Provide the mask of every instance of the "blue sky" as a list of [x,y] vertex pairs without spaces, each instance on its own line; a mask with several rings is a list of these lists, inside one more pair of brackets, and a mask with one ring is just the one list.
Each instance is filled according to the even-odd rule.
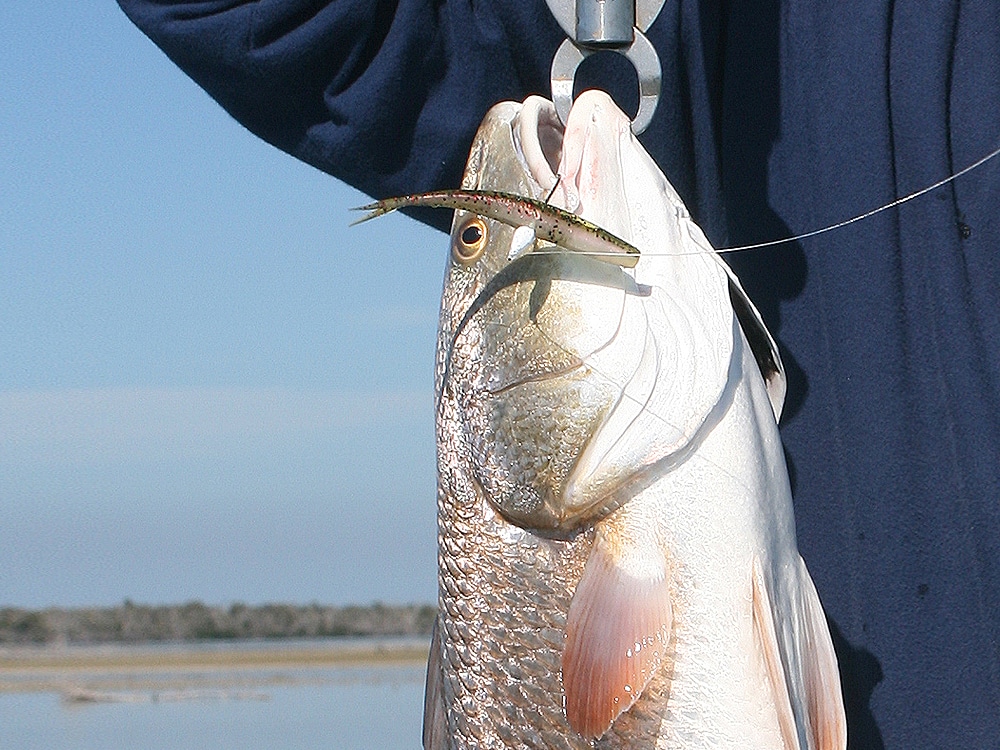
[[446,237],[399,215],[349,229],[362,195],[256,139],[236,123],[130,24],[113,1],[0,3],[0,607],[186,601],[431,602],[435,595],[435,491],[431,376],[437,312],[446,248]]

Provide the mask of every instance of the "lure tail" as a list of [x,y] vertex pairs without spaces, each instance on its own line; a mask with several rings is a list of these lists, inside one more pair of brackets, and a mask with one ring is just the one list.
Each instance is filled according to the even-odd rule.
[[406,197],[384,199],[350,209],[356,211],[367,211],[368,213],[352,222],[349,226],[355,226],[385,215],[395,211],[409,204]]

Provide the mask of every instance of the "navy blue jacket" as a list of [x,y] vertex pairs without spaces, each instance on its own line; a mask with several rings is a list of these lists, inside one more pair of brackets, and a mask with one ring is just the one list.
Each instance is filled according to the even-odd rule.
[[[826,236],[730,258],[779,339],[791,379],[783,433],[792,473],[799,541],[832,623],[844,682],[851,748],[998,748],[1000,735],[1000,158],[923,198]],[[643,141],[717,246],[778,238],[842,220],[949,176],[1000,144],[1000,3],[991,0],[670,0],[649,33],[664,65],[664,96]],[[549,93],[548,68],[562,33],[539,0],[118,0],[135,23],[236,118],[263,139],[375,196],[457,185],[472,138],[485,110],[496,101]],[[612,60],[591,65],[583,75],[635,102],[627,67]],[[447,216],[422,217],[441,226]]]

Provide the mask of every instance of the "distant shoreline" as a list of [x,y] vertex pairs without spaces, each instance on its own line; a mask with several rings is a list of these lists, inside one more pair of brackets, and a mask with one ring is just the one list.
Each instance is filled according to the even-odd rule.
[[354,636],[369,637],[428,636],[437,612],[432,605],[387,605],[378,603],[367,606],[348,606],[268,604],[254,606],[236,603],[227,607],[211,606],[195,601],[177,605],[154,606],[137,604],[127,600],[120,606],[99,608],[52,608],[33,610],[9,607],[0,608],[0,646],[50,645],[143,644],[178,642],[273,640]]
[[309,639],[283,643],[243,641],[237,642],[168,643],[139,645],[111,644],[79,646],[38,645],[0,646],[0,693],[56,692],[70,698],[81,693],[121,690],[155,692],[167,690],[246,689],[313,681],[309,670],[343,667],[370,667],[418,665],[426,662],[429,644],[425,637],[387,638],[359,638]]

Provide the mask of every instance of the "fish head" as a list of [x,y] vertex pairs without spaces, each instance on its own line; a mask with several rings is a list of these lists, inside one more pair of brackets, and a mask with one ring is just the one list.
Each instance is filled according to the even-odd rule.
[[[451,235],[451,258],[442,297],[437,366],[438,420],[450,424],[449,439],[460,439],[472,476],[491,506],[512,524],[556,535],[570,533],[615,511],[646,476],[682,458],[725,393],[733,344],[733,316],[726,276],[702,235],[700,250],[674,257],[653,251],[632,270],[536,241],[532,230],[457,210]],[[576,213],[642,249],[691,248],[693,225],[672,187],[631,134],[629,120],[604,93],[587,92],[578,99],[564,129],[550,102],[534,96],[522,103],[501,102],[489,112],[475,137],[462,188],[505,192],[542,200]]]

